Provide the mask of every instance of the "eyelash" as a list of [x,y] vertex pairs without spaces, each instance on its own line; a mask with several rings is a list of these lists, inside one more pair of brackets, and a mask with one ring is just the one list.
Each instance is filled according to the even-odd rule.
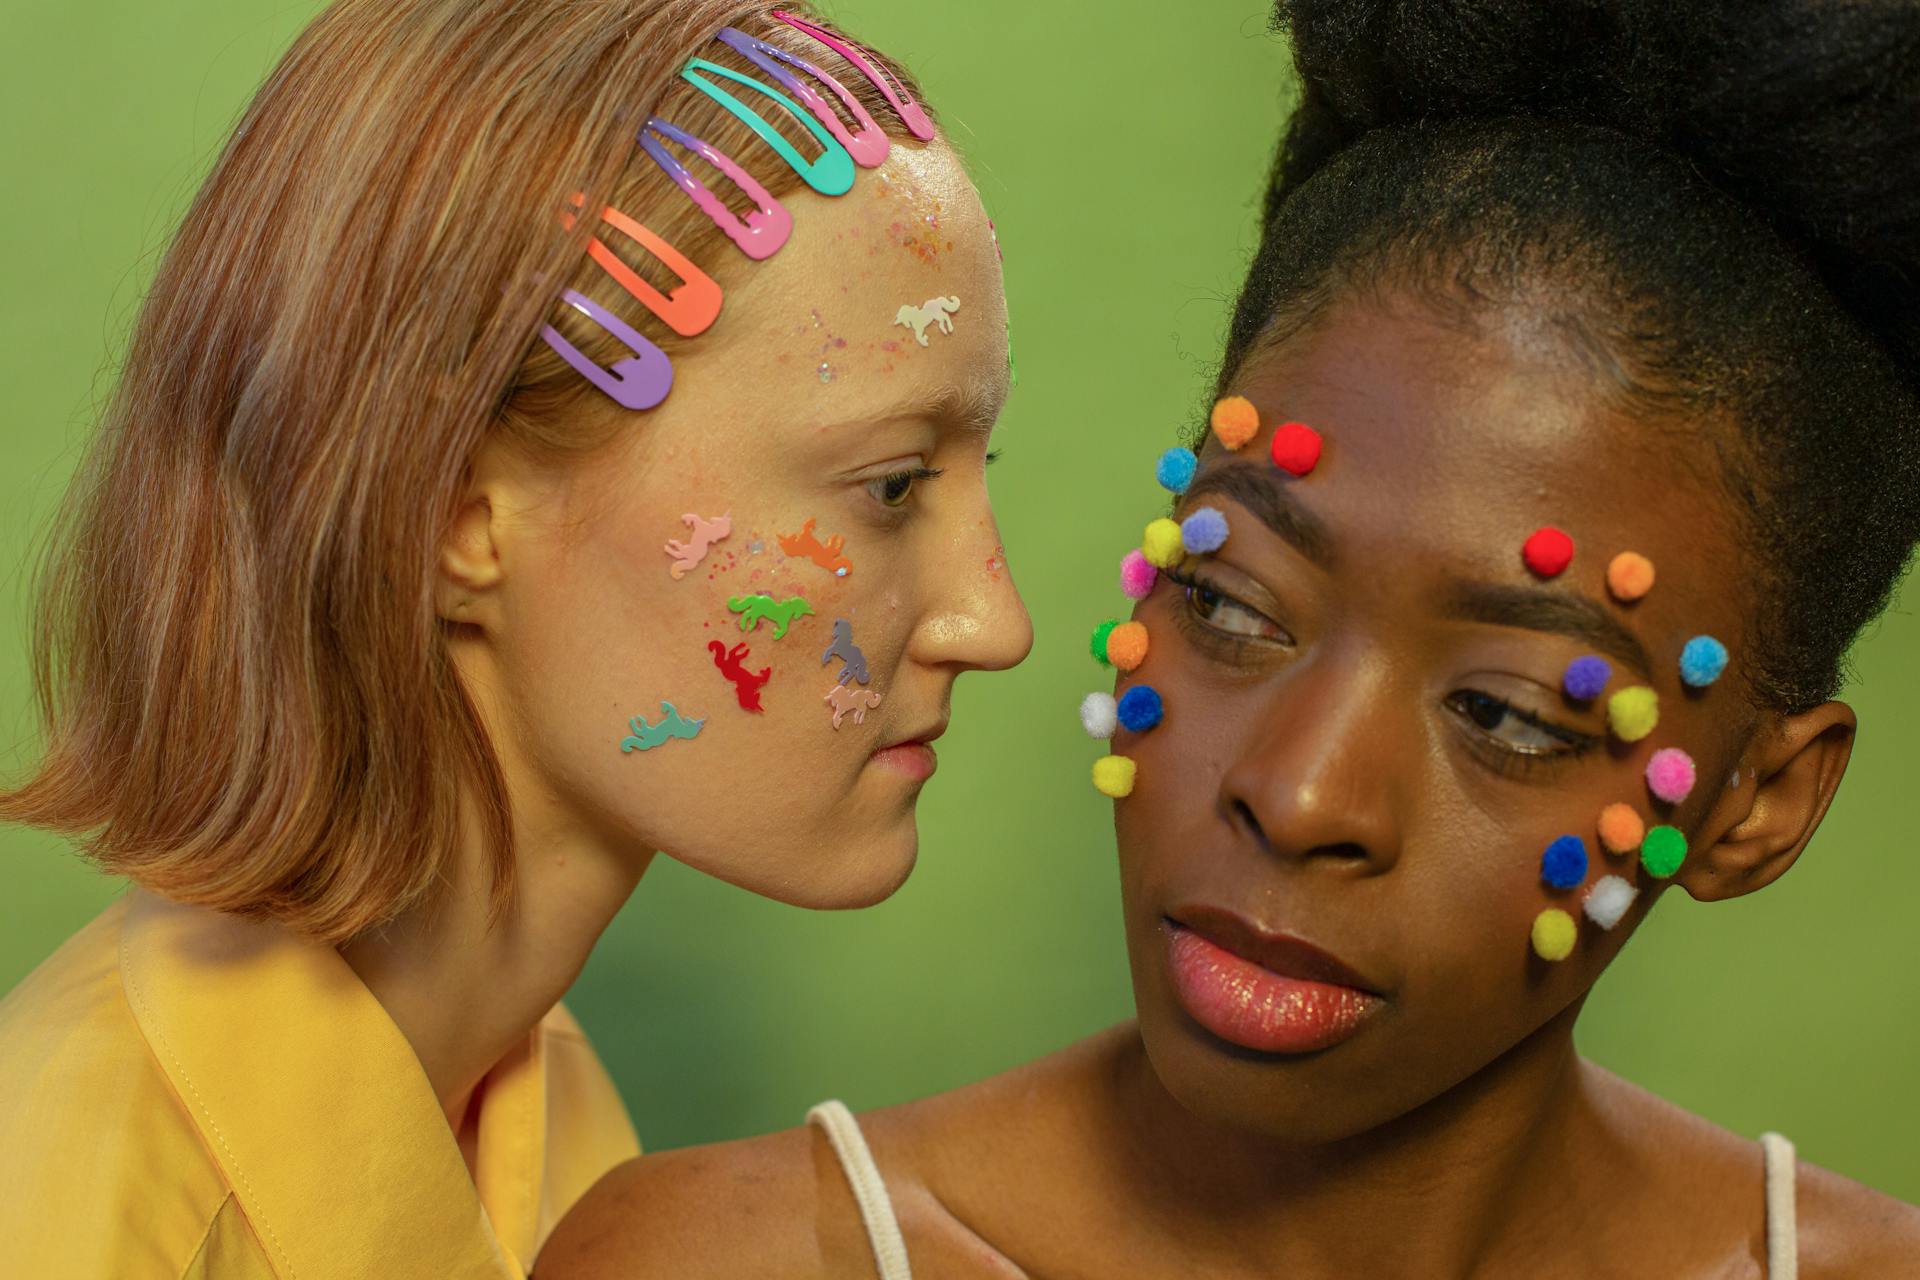
[[[1467,688],[1449,695],[1445,702],[1465,720],[1478,755],[1497,772],[1509,777],[1528,777],[1543,769],[1565,764],[1590,752],[1602,739],[1552,723],[1492,694]],[[1236,658],[1255,645],[1281,642],[1237,636],[1208,623],[1195,608],[1195,593],[1203,592],[1268,623],[1284,633],[1284,628],[1253,607],[1189,570],[1174,568],[1163,571],[1163,576],[1181,588],[1184,606],[1175,610],[1175,622],[1188,636],[1219,654]],[[1472,699],[1484,711],[1495,712],[1494,727],[1509,716],[1564,744],[1560,749],[1526,750],[1504,743],[1487,728],[1482,728],[1462,703]]]
[[[868,481],[866,487],[870,496],[883,507],[893,512],[903,509],[917,484],[931,482],[940,478],[944,473],[944,469],[917,466],[900,470]],[[906,486],[895,500],[889,501],[886,494],[891,487],[902,482]]]

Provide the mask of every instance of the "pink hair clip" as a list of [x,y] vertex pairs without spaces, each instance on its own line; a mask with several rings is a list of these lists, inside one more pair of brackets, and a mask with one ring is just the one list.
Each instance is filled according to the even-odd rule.
[[[838,79],[807,61],[737,29],[726,26],[715,37],[761,69],[809,109],[861,168],[874,168],[886,161],[892,141],[856,98]],[[857,129],[852,132],[820,93],[780,64],[785,63],[829,87],[856,122]]]
[[[629,236],[680,277],[681,282],[664,295],[625,263],[597,236],[590,241],[589,252],[602,268],[633,297],[682,337],[694,337],[710,328],[720,313],[724,295],[718,282],[647,227],[616,208],[607,205],[602,214],[602,221]],[[585,194],[577,191],[569,199],[576,209],[584,209]],[[563,226],[571,232],[577,220],[573,213],[562,213]]]
[[880,64],[878,59],[861,47],[785,10],[774,10],[771,16],[803,33],[847,59],[882,93],[896,114],[918,140],[931,141],[936,135],[934,126],[924,110]]
[[[640,145],[678,187],[724,231],[749,258],[758,261],[772,256],[787,243],[793,228],[792,214],[739,164],[713,146],[657,116],[649,120],[639,136]],[[661,137],[691,150],[730,179],[757,207],[742,221],[660,142]]]
[[654,408],[666,398],[673,384],[673,365],[665,352],[614,314],[573,289],[567,289],[562,300],[603,327],[608,333],[624,342],[636,354],[620,360],[609,370],[596,365],[550,324],[543,327],[542,336],[551,348],[585,377],[626,409],[641,411]]

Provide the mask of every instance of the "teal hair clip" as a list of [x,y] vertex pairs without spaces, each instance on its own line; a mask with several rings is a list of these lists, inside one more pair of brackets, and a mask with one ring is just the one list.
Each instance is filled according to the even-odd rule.
[[[740,121],[771,148],[815,191],[825,196],[840,196],[852,189],[857,168],[850,153],[811,114],[781,92],[752,77],[704,59],[693,58],[682,72],[682,77]],[[767,120],[727,90],[698,73],[707,71],[764,95],[780,105],[820,143],[824,151],[816,160],[809,162]]]

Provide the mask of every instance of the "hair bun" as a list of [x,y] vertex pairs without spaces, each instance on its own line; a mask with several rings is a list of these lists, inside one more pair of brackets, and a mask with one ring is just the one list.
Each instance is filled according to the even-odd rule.
[[1366,130],[1400,122],[1520,115],[1614,129],[1683,155],[1709,181],[1766,217],[1789,241],[1802,247],[1842,302],[1889,348],[1913,382],[1920,385],[1920,5],[1905,0],[1300,0],[1277,0],[1275,25],[1291,32],[1307,116],[1281,157],[1288,189]]

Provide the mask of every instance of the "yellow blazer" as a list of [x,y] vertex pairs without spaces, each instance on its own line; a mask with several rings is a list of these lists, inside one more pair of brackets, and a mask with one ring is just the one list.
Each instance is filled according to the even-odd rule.
[[558,1006],[482,1082],[476,1171],[471,1175],[422,1068],[396,1025],[335,950],[279,927],[170,903],[136,888],[77,933],[0,1002],[0,1239],[6,1275],[54,1280],[412,1280],[520,1280],[554,1223],[603,1171],[639,1150],[619,1096],[572,1016]]

